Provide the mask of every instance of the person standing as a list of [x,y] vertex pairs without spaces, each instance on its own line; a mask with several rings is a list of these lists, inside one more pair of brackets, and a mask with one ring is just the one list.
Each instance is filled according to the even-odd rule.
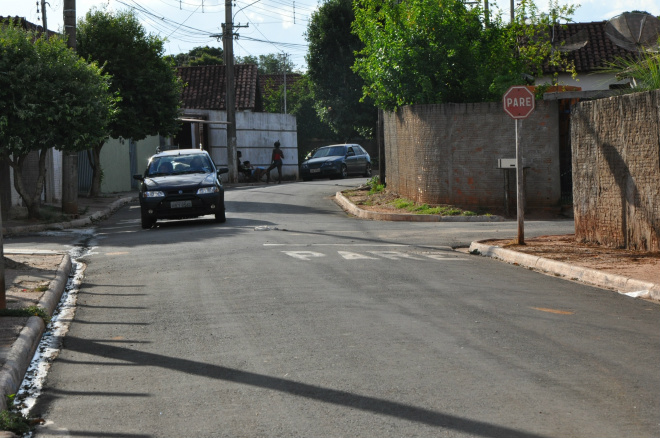
[[276,167],[278,171],[278,184],[280,184],[282,179],[282,161],[284,157],[282,150],[280,148],[280,144],[279,140],[274,143],[274,148],[272,152],[271,160],[271,164],[266,170],[267,179],[267,183],[271,182],[270,181],[270,171]]

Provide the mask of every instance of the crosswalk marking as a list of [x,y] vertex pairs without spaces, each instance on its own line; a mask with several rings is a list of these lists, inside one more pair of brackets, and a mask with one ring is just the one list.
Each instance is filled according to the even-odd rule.
[[[450,253],[445,254],[435,253],[405,253],[397,251],[367,251],[367,254],[357,252],[345,251],[337,251],[337,254],[345,260],[382,260],[384,259],[397,261],[402,260],[422,261],[426,260],[449,261],[465,261],[470,259],[464,257],[458,257]],[[282,251],[284,254],[296,259],[306,261],[322,258],[328,256],[322,252],[308,251]]]

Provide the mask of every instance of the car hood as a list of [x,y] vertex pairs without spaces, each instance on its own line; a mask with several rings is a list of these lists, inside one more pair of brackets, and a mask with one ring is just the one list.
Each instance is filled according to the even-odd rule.
[[212,174],[195,173],[196,174],[170,175],[166,176],[148,177],[144,179],[144,183],[149,190],[163,190],[172,187],[195,187],[204,185],[208,186],[211,181],[213,181]]
[[327,157],[313,158],[312,158],[304,162],[303,164],[307,164],[311,165],[316,164],[321,164],[325,162],[329,162],[336,161],[344,159],[344,157],[342,156],[325,156]]

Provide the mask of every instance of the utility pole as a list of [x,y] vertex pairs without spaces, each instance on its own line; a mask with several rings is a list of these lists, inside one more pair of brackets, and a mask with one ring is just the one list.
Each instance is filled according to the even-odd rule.
[[[62,159],[63,160],[62,177],[62,209],[65,214],[78,214],[78,156],[76,152],[70,152],[64,151]],[[76,4],[75,0],[64,0],[63,14],[64,30],[67,40],[67,45],[75,51],[76,49]]]
[[288,56],[285,52],[283,55],[282,53],[283,59],[282,67],[283,69],[283,82],[284,90],[283,88],[284,106],[284,114],[287,114],[287,76],[286,78],[287,70],[287,65],[286,61]]
[[235,97],[233,42],[232,3],[232,0],[225,0],[225,22],[223,25],[223,50],[225,59],[226,81],[226,93],[225,102],[227,114],[227,151],[229,172],[228,177],[231,183],[237,182],[237,153],[236,130]]
[[41,0],[41,4],[42,20],[45,38],[48,39],[47,17],[46,8],[46,2],[45,0]]

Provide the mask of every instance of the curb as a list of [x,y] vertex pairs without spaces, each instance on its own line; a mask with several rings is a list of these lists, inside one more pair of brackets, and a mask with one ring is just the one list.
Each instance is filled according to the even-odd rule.
[[499,216],[451,216],[429,215],[421,215],[405,213],[386,213],[363,210],[355,205],[344,196],[341,192],[337,192],[334,199],[339,206],[347,212],[361,219],[388,221],[428,222],[501,222],[506,220]]
[[[6,397],[17,392],[35,353],[46,327],[45,323],[39,316],[31,316],[21,331],[17,339],[12,345],[6,361],[0,371],[0,410],[6,410]],[[48,289],[44,294],[38,304],[51,316],[64,293],[72,265],[69,254],[65,254],[59,266],[55,277],[51,282]]]
[[633,279],[623,276],[577,266],[557,261],[522,253],[495,246],[488,245],[478,241],[470,243],[469,253],[477,253],[484,256],[498,259],[505,262],[533,269],[540,272],[599,287],[605,289],[613,289],[621,293],[636,297],[645,298],[660,302],[660,284]]
[[61,230],[87,226],[106,218],[121,207],[139,198],[135,196],[131,196],[118,199],[112,203],[104,210],[96,212],[86,217],[64,222],[49,224],[39,224],[35,225],[19,226],[3,228],[2,232],[4,236],[14,236],[22,234],[36,233],[44,231]]

